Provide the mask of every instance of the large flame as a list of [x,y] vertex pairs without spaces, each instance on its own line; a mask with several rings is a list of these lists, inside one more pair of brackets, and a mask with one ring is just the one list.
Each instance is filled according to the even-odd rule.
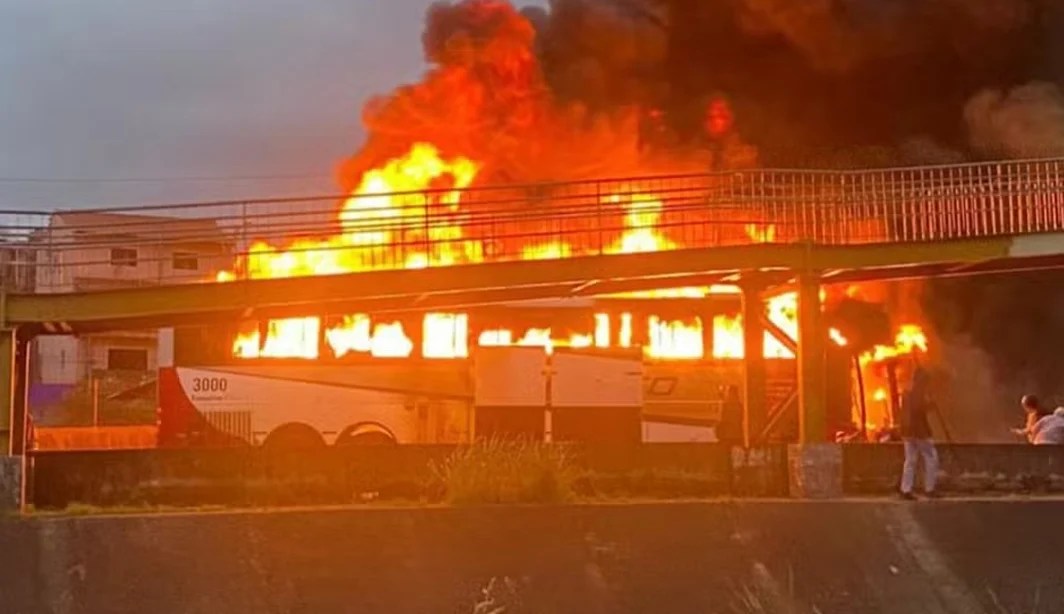
[[[339,215],[341,234],[321,240],[297,240],[284,250],[261,241],[254,243],[236,271],[221,271],[217,281],[335,274],[390,268],[417,268],[483,262],[481,243],[466,238],[453,213],[460,211],[462,191],[476,178],[478,164],[464,158],[444,159],[433,145],[419,143],[406,154],[366,173],[352,195],[344,202]],[[271,357],[317,358],[320,335],[337,357],[357,352],[380,357],[405,357],[414,354],[414,344],[399,322],[372,322],[367,314],[351,314],[321,331],[322,323],[316,316],[269,321],[264,339],[258,329],[239,333],[233,345],[234,354],[244,358]],[[679,246],[659,229],[664,206],[662,200],[632,184],[602,197],[603,204],[624,208],[623,226],[603,249],[608,254],[633,254],[675,249]],[[597,313],[594,330],[555,339],[549,329],[534,329],[519,333],[506,329],[484,331],[478,340],[479,345],[531,345],[552,351],[554,347],[610,347],[611,316]],[[699,358],[705,356],[701,321],[663,321],[655,317],[648,321],[646,355],[657,358]],[[454,358],[467,356],[468,321],[463,314],[428,314],[423,322],[422,355],[428,358]],[[533,260],[565,258],[579,251],[573,245],[558,240],[521,247],[521,259]],[[628,293],[627,298],[704,297],[711,293],[736,292],[728,287],[691,287]],[[625,314],[616,323],[619,347],[632,347],[632,315]],[[428,198],[423,192],[443,182],[449,187]],[[721,339],[721,347],[726,348],[733,342]]]
[[[344,203],[339,214],[342,233],[322,240],[301,240],[282,250],[260,241],[253,244],[236,272],[222,271],[217,281],[231,281],[240,276],[253,279],[335,274],[391,268],[417,268],[483,261],[479,242],[465,240],[461,226],[453,222],[453,213],[460,207],[461,191],[473,182],[479,167],[466,158],[444,159],[432,144],[416,143],[407,154],[365,173],[360,184]],[[356,351],[382,357],[405,357],[413,353],[413,344],[399,322],[371,324],[367,315],[354,313],[325,331],[324,337],[336,357]],[[237,335],[233,349],[237,357],[318,357],[319,317],[272,320],[265,341],[257,331]],[[465,355],[464,344],[455,343],[444,349],[436,337],[447,334],[435,318],[425,318],[429,354],[440,357]],[[448,185],[442,191],[426,192],[442,183]]]
[[[322,239],[296,241],[283,250],[262,241],[255,242],[235,270],[219,273],[218,281],[334,274],[382,269],[417,268],[483,262],[482,243],[466,236],[459,220],[463,191],[475,181],[479,165],[463,157],[444,158],[432,144],[418,143],[403,155],[365,173],[339,213],[340,234]],[[317,316],[268,321],[264,338],[258,328],[241,332],[234,341],[233,353],[242,358],[273,357],[317,358],[322,339],[336,357],[359,353],[379,357],[407,357],[415,354],[415,343],[400,321],[376,321],[366,314],[351,314],[324,325]],[[715,315],[709,336],[705,334],[702,318],[672,319],[650,316],[641,335],[647,357],[662,359],[742,358],[744,351],[742,316]],[[636,254],[676,249],[682,246],[662,232],[663,200],[634,183],[602,196],[602,204],[623,210],[622,226],[602,247],[609,254]],[[594,329],[560,335],[550,329],[511,330],[504,328],[482,331],[476,341],[480,345],[518,345],[542,347],[548,352],[557,347],[632,347],[636,336],[632,314],[595,314]],[[421,355],[427,358],[457,358],[469,356],[469,324],[466,314],[425,314],[421,328]],[[769,298],[766,316],[780,333],[795,340],[797,334],[797,299],[794,292]],[[554,240],[521,246],[522,260],[560,259],[579,253],[584,246]],[[738,292],[734,287],[707,286],[644,291],[619,295],[628,298],[701,298],[711,294]],[[794,358],[789,344],[766,331],[762,350],[767,358]],[[776,238],[774,226],[747,224],[744,231],[752,242],[770,242]],[[911,346],[922,347],[915,330],[903,329]],[[845,346],[841,333],[831,330],[831,340]],[[883,348],[873,359],[881,359],[889,351]]]
[[888,390],[887,374],[883,368],[902,359],[920,356],[928,351],[929,344],[926,332],[917,324],[903,324],[899,328],[895,336],[893,345],[878,345],[861,355],[858,362],[866,386],[865,390],[866,430],[872,434],[878,425],[889,426],[897,421],[896,408]]

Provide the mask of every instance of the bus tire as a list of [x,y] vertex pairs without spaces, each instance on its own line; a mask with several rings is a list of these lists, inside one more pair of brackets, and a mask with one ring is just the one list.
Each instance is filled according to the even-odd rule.
[[288,423],[276,428],[268,434],[263,444],[263,448],[270,450],[301,450],[316,449],[324,447],[325,443],[320,433],[308,425],[301,423]]
[[396,437],[386,428],[376,423],[361,423],[344,429],[335,441],[334,446],[367,445],[397,445]]

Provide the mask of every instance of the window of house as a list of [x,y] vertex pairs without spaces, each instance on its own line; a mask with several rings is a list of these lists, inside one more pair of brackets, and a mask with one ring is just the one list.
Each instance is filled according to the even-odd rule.
[[107,352],[107,368],[111,370],[147,371],[148,367],[148,354],[146,349],[109,348]]
[[117,266],[136,267],[138,260],[138,253],[136,248],[111,248],[110,253],[110,260],[112,265]]
[[197,254],[188,252],[174,252],[172,258],[172,268],[175,270],[194,271],[198,270],[198,258]]

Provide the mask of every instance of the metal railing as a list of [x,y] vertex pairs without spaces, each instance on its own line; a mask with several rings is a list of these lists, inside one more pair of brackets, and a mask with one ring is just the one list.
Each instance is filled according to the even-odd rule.
[[214,281],[222,270],[231,278],[287,276],[478,263],[758,243],[808,243],[831,245],[936,241],[1014,235],[1064,230],[1064,158],[859,171],[760,170],[694,175],[660,176],[548,184],[479,187],[460,191],[440,190],[357,196],[333,196],[46,213],[0,212],[0,267],[3,283],[16,291],[61,292],[127,285],[151,285]]

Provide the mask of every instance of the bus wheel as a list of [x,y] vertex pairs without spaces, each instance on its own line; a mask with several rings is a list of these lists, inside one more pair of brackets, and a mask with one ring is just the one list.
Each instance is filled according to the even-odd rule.
[[375,424],[361,424],[346,428],[337,438],[334,445],[338,446],[361,445],[395,445],[397,442],[394,436],[386,429],[382,426]]
[[321,435],[314,429],[306,424],[296,423],[283,425],[273,430],[265,439],[263,447],[269,450],[305,450],[321,448],[325,445]]

